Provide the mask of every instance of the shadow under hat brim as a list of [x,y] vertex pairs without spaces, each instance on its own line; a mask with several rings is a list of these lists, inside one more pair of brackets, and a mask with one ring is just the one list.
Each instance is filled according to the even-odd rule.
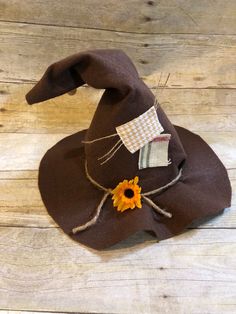
[[[136,232],[145,230],[153,232],[159,241],[183,232],[188,226],[201,220],[221,213],[223,209],[230,206],[231,198],[231,188],[226,169],[208,144],[199,136],[183,128],[175,126],[177,132],[187,154],[187,158],[183,166],[182,176],[178,183],[161,194],[151,199],[162,208],[166,208],[173,214],[171,219],[158,214],[151,208],[144,203],[141,209],[128,210],[122,213],[118,212],[113,206],[110,196],[103,207],[98,220],[94,225],[76,235],[72,234],[72,229],[77,226],[83,224],[92,218],[96,207],[103,196],[103,192],[94,187],[87,178],[85,172],[85,159],[84,144],[81,142],[84,138],[86,130],[74,134],[63,139],[47,151],[40,164],[39,173],[39,187],[43,201],[49,213],[58,225],[73,239],[85,245],[95,249],[105,249],[125,239]],[[153,167],[153,174],[157,173],[158,169]]]

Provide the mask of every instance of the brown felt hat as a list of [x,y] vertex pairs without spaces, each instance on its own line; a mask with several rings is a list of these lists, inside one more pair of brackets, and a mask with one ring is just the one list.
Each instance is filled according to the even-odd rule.
[[[40,80],[26,96],[27,102],[31,104],[43,101],[66,93],[86,83],[91,86],[98,89],[105,89],[91,123],[89,129],[76,133],[65,138],[47,151],[41,162],[39,170],[39,187],[43,201],[49,213],[64,232],[77,241],[87,246],[97,249],[103,249],[111,246],[137,232],[143,230],[151,232],[160,240],[166,239],[182,232],[192,224],[212,217],[222,212],[224,208],[229,207],[231,200],[231,188],[226,169],[207,143],[197,135],[181,127],[172,125],[160,106],[156,104],[154,95],[140,78],[133,64],[126,54],[119,50],[92,50],[73,55],[51,65]],[[163,129],[161,133],[171,135],[168,148],[168,158],[171,162],[164,166],[139,167],[140,151],[143,147],[133,152],[124,143],[124,139],[117,134],[118,127],[141,118],[140,127],[152,132],[149,122],[142,121],[146,113],[151,111],[154,107],[158,120]],[[104,193],[103,187],[109,191],[113,190],[121,181],[134,179],[137,175],[139,179],[138,185],[144,194],[165,186],[163,190],[149,196],[150,203],[142,201],[140,206],[122,211],[118,211],[112,200],[112,195],[108,196],[102,203],[99,215],[95,223],[79,232],[73,232],[74,228],[85,224],[94,217],[94,212],[101,203]],[[160,208],[172,214],[170,218],[154,210],[151,204],[155,204]],[[99,156],[108,156],[112,157],[102,164]],[[168,186],[176,178],[176,182]],[[134,144],[140,139],[139,135]]]

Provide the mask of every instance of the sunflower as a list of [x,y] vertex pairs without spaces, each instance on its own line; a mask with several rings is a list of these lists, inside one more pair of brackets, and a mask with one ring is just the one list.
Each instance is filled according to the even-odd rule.
[[142,207],[141,202],[141,187],[137,184],[139,180],[140,179],[136,176],[133,180],[127,181],[129,180],[123,180],[125,181],[119,183],[112,192],[113,196],[112,198],[114,207],[118,207],[117,208],[118,211],[122,212],[128,209],[133,209],[136,207],[140,208]]

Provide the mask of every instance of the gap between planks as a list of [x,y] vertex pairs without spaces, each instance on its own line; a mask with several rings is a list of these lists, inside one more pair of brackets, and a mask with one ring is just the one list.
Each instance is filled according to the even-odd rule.
[[[11,307],[10,309],[5,309],[1,308],[0,310],[0,314],[69,314],[67,313],[74,314],[95,314],[97,313],[79,312],[81,313],[75,312],[70,312],[52,311],[38,311],[34,310],[34,311],[22,309],[17,309],[17,310]],[[102,314],[104,313],[100,313],[98,314]]]
[[[177,33],[206,34],[216,34],[221,33],[225,35],[236,32],[235,23],[235,14],[236,6],[234,0],[229,0],[225,1],[217,0],[200,3],[193,0],[185,2],[164,0],[154,1],[144,1],[140,0],[130,1],[120,1],[119,7],[114,1],[104,0],[100,0],[98,5],[93,1],[71,1],[69,5],[64,1],[59,1],[51,0],[49,5],[47,1],[28,1],[6,0],[1,2],[2,6],[0,14],[0,19],[11,22],[20,23],[38,24],[43,25],[68,28],[68,27],[81,28],[85,30],[89,28],[101,31],[109,30],[115,32],[137,34],[152,34],[154,35],[162,33],[169,34]],[[96,7],[96,20],[92,13]],[[31,13],[37,11],[37,15]]]
[[[58,229],[38,230],[32,230],[21,228],[8,229],[0,227],[0,277],[2,281],[0,292],[0,307],[5,308],[10,307],[14,299],[14,307],[32,310],[46,310],[50,309],[71,312],[97,312],[98,303],[100,312],[110,313],[165,313],[168,305],[168,313],[196,313],[192,310],[197,308],[199,313],[212,312],[219,314],[225,313],[235,305],[236,274],[235,269],[235,251],[236,239],[234,230],[194,230],[159,243],[149,235],[144,233],[138,233],[109,250],[97,251],[86,248],[71,240]],[[108,298],[103,302],[106,296],[112,294],[113,298]]]
[[[19,227],[17,226],[32,228],[43,228],[41,229],[53,228],[57,226],[53,219],[48,214],[42,202],[38,188],[37,177],[33,179],[27,180],[16,180],[12,179],[8,180],[4,179],[0,181],[0,189],[2,193],[0,196],[0,217],[1,225],[5,227]],[[202,222],[200,229],[236,229],[236,180],[234,176],[235,172],[233,172],[233,176],[231,178],[232,170],[229,173],[233,190],[232,201],[232,205],[230,209],[226,209],[223,215],[219,215],[208,221]],[[200,227],[191,225],[191,229],[193,227],[198,229]]]
[[[25,95],[33,85],[24,84],[20,85],[8,84],[0,84],[0,133],[8,133],[37,134],[46,133],[51,134],[62,133],[71,134],[77,131],[88,127],[95,111],[103,90],[96,90],[92,88],[85,87],[79,88],[74,96],[64,95],[40,104],[29,106],[25,100]],[[236,105],[236,90],[218,89],[213,89],[209,90],[203,89],[163,89],[152,89],[162,107],[172,122],[187,128],[195,132],[203,131],[212,132],[231,132],[236,130]],[[208,122],[212,120],[212,124]]]
[[[164,73],[166,75],[172,73],[168,82],[168,87],[182,87],[235,88],[236,84],[235,75],[235,61],[233,57],[236,49],[236,36],[191,35],[142,35],[111,33],[107,31],[101,32],[94,30],[81,31],[77,29],[65,29],[62,38],[61,31],[56,29],[44,26],[28,25],[15,25],[11,23],[0,22],[1,33],[0,31],[2,56],[0,62],[0,80],[5,81],[17,81],[21,80],[34,81],[41,77],[42,73],[42,69],[45,69],[52,63],[78,51],[99,48],[116,48],[123,49],[132,59],[142,77],[152,74],[149,80],[156,79],[156,74]],[[55,49],[55,47],[60,47],[60,49]],[[12,61],[9,65],[9,59]]]
[[61,28],[65,28],[83,30],[107,31],[117,33],[140,35],[188,35],[192,35],[207,36],[205,35],[212,36],[235,36],[236,34],[236,33],[226,33],[228,34],[220,33],[214,33],[188,32],[172,32],[168,33],[164,32],[141,32],[118,30],[120,31],[108,28],[97,28],[77,26],[63,25],[55,24],[43,23],[33,22],[19,21],[15,21],[0,19],[0,22],[7,23],[11,23],[23,25],[28,25],[43,26]]

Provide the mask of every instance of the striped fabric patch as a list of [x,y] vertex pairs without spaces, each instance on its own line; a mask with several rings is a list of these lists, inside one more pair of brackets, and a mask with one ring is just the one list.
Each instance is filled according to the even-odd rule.
[[164,130],[158,119],[156,110],[153,105],[151,108],[141,115],[134,119],[120,126],[116,127],[116,130],[126,148],[132,153],[136,152],[142,147],[155,138]]
[[144,169],[146,168],[157,167],[167,166],[171,163],[168,159],[168,151],[169,143],[171,136],[171,134],[160,134],[160,135],[140,149],[139,158],[139,169]]

